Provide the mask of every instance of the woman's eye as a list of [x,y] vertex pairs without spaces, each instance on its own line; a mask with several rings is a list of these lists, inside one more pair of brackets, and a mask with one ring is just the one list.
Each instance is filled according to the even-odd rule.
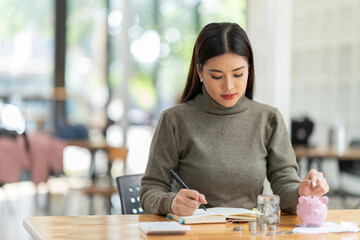
[[243,75],[243,73],[239,74],[233,76],[237,77],[242,77]]
[[211,75],[212,78],[217,80],[222,78],[221,77],[220,75],[219,77]]

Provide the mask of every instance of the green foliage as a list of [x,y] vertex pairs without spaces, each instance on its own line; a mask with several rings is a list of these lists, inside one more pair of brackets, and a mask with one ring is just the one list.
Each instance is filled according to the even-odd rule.
[[[131,79],[129,85],[131,96],[130,100],[132,105],[149,110],[155,105],[156,101],[171,101],[177,97],[185,84],[186,79],[191,59],[194,44],[199,31],[207,23],[217,21],[235,22],[245,28],[245,20],[246,0],[205,0],[197,2],[174,0],[151,1],[143,0],[135,0],[131,2],[132,16],[136,16],[135,21],[131,24],[139,24],[144,31],[152,29],[158,31],[162,43],[168,45],[170,49],[170,54],[149,66],[144,66],[144,64],[134,61],[134,73],[135,77]],[[180,34],[180,38],[174,41],[167,38],[167,31],[170,29],[176,29]],[[149,101],[145,101],[141,93],[145,93],[151,96]],[[111,74],[111,82],[114,82],[113,76]],[[156,2],[158,8],[154,7]],[[114,88],[118,85],[113,84]]]
[[90,46],[91,35],[96,24],[96,15],[100,9],[105,9],[106,0],[68,0],[68,4],[67,9],[68,9],[67,18],[67,43],[70,47],[74,44],[79,44],[88,49]]
[[219,0],[210,0],[206,1],[202,1],[199,9],[201,25],[203,26],[211,22],[234,22],[238,24],[245,29],[246,25],[246,17],[245,13],[246,9],[246,1],[244,0],[238,1],[240,0],[225,0],[227,1]]
[[3,39],[10,40],[19,32],[29,26],[36,26],[41,34],[48,37],[52,37],[54,32],[53,27],[54,24],[53,19],[54,14],[53,11],[53,0],[0,0],[0,34]]
[[131,80],[129,86],[130,93],[130,97],[135,102],[132,102],[142,109],[149,111],[153,109],[156,103],[156,94],[154,85],[152,83],[151,79],[148,75],[138,72],[135,77]]

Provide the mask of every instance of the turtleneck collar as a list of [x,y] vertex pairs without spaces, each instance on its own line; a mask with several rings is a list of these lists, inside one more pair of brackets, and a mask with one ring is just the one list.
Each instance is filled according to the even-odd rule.
[[247,109],[249,105],[249,101],[250,101],[244,94],[239,100],[233,107],[225,107],[219,104],[212,99],[207,92],[203,84],[202,89],[202,93],[198,94],[194,99],[195,105],[202,111],[208,113],[220,115],[229,115],[239,113]]

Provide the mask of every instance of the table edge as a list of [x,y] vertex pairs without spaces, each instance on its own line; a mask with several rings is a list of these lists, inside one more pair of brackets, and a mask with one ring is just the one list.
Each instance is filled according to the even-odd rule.
[[29,217],[27,217],[23,219],[23,225],[24,227],[30,235],[34,240],[47,240],[42,236],[41,235],[37,229],[29,223],[29,222],[27,218]]

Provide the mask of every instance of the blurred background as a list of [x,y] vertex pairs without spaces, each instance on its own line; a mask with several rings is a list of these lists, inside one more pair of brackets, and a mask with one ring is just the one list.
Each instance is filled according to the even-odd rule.
[[[22,220],[24,216],[48,215],[120,214],[118,194],[90,194],[81,190],[96,183],[104,188],[113,187],[115,176],[144,172],[153,131],[161,112],[177,103],[185,84],[194,42],[202,27],[211,22],[235,22],[245,29],[251,41],[255,57],[255,100],[277,107],[282,112],[294,145],[309,148],[331,148],[336,154],[317,154],[313,156],[297,154],[302,178],[310,167],[323,171],[331,187],[329,208],[359,207],[357,203],[360,196],[359,173],[349,173],[348,169],[359,169],[359,155],[352,155],[346,166],[341,166],[339,159],[350,146],[355,147],[360,135],[360,1],[356,0],[207,0],[0,0],[0,217],[0,239],[28,239],[29,235],[22,229]],[[22,147],[27,158],[21,163],[17,162],[19,151],[15,155],[9,152]],[[112,149],[127,149],[125,157],[112,157]],[[52,161],[45,164],[37,160],[44,156]],[[35,162],[46,174],[33,169]],[[350,190],[344,199],[343,188]],[[16,217],[9,221],[9,215]]]

